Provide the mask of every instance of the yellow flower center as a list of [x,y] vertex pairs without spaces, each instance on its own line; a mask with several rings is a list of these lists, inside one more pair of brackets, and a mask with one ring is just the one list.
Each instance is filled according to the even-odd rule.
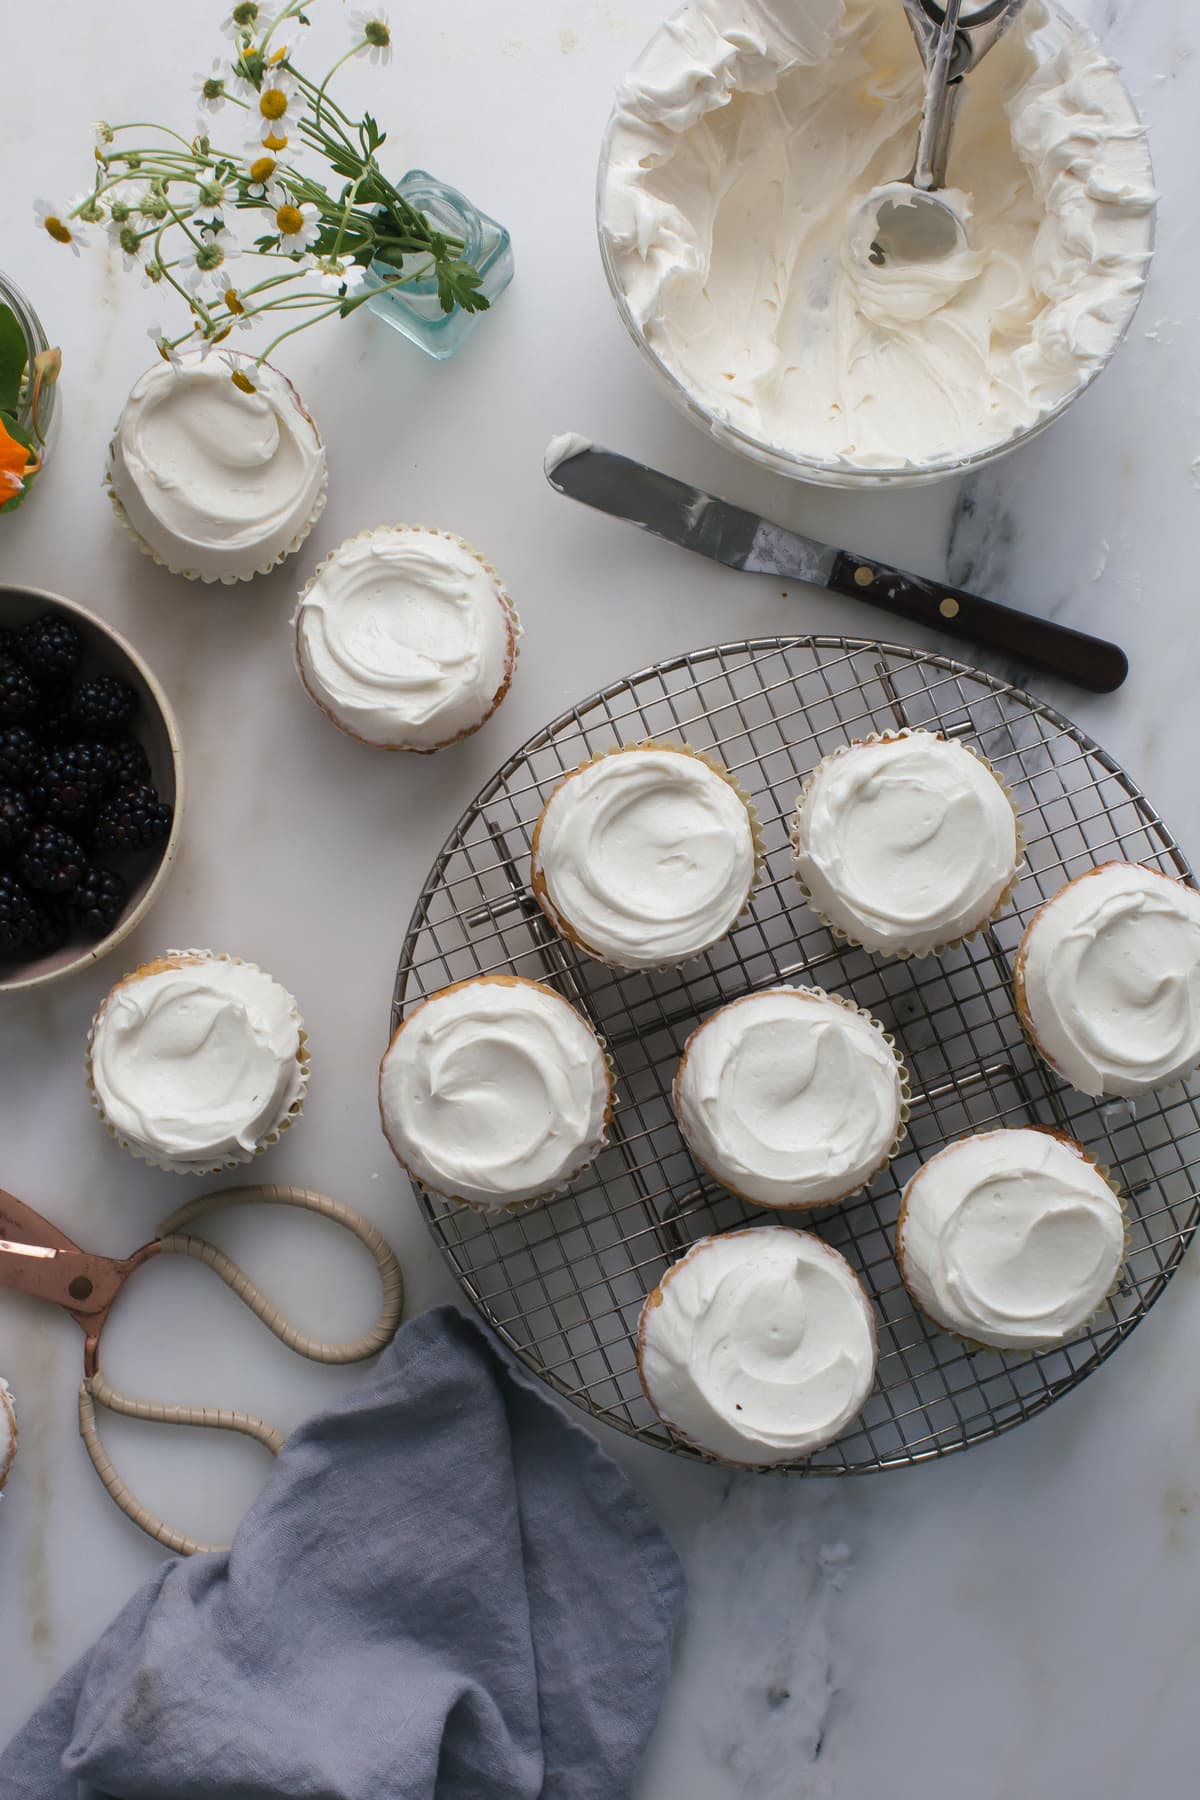
[[263,117],[270,121],[276,121],[282,118],[287,110],[288,96],[279,88],[271,88],[261,92],[259,104],[259,110]]
[[54,241],[64,244],[70,244],[72,240],[72,234],[67,224],[61,219],[54,215],[48,215],[44,221],[45,229]]
[[235,386],[245,393],[252,394],[257,391],[253,382],[240,369],[231,371],[231,380]]
[[262,141],[265,149],[271,152],[279,152],[286,148],[289,141],[287,135],[271,132],[266,135]]
[[284,235],[295,235],[301,231],[304,223],[302,215],[295,206],[285,203],[276,210],[276,221],[279,231]]
[[271,155],[257,157],[251,164],[249,171],[252,182],[259,184],[265,184],[273,175],[277,166],[276,159]]
[[241,315],[245,312],[245,306],[235,289],[231,288],[224,293],[224,302],[228,311],[236,316]]

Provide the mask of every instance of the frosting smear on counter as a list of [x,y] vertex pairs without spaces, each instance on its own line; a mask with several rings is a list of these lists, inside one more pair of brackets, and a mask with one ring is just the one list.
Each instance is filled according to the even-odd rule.
[[606,253],[633,323],[662,364],[719,423],[787,453],[846,468],[899,470],[951,463],[1001,445],[1045,419],[1100,368],[1126,328],[1139,296],[1152,247],[1154,192],[1142,127],[1118,73],[1089,35],[1040,0],[1033,0],[969,78],[956,121],[946,195],[967,225],[968,245],[941,262],[876,267],[866,255],[872,221],[861,210],[873,191],[902,177],[911,163],[921,103],[922,67],[899,3],[885,0],[692,0],[654,36],[619,92],[602,179],[600,215]]

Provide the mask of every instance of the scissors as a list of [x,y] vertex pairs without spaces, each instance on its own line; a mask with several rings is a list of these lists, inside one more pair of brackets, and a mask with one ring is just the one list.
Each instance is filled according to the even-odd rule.
[[[373,1225],[348,1206],[311,1190],[289,1186],[238,1187],[191,1200],[162,1223],[155,1238],[122,1260],[88,1254],[32,1208],[0,1188],[0,1286],[61,1306],[85,1333],[84,1378],[79,1391],[79,1430],[95,1469],[113,1501],[141,1529],[173,1552],[186,1555],[226,1547],[205,1544],[167,1525],[137,1500],[115,1469],[100,1438],[96,1407],[144,1421],[220,1429],[250,1436],[278,1455],[285,1435],[264,1420],[239,1411],[175,1405],[129,1398],[113,1388],[101,1371],[99,1353],[102,1332],[124,1283],[143,1265],[162,1254],[187,1255],[211,1268],[281,1342],[304,1358],[328,1364],[353,1364],[377,1354],[392,1339],[403,1309],[403,1276],[394,1252]],[[336,1345],[312,1338],[289,1323],[235,1262],[211,1242],[182,1229],[214,1209],[281,1204],[320,1214],[348,1230],[364,1244],[376,1262],[383,1292],[383,1307],[372,1330],[352,1342]]]

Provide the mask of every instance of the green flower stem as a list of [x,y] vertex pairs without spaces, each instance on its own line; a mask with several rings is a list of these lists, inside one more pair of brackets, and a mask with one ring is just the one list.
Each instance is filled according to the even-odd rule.
[[357,42],[336,61],[327,72],[316,93],[315,102],[315,113],[317,124],[321,122],[328,84],[341,67],[366,47],[368,41],[364,38]]
[[258,364],[263,363],[281,343],[317,322],[322,318],[331,316],[341,311],[342,302],[335,299],[317,315],[298,324],[281,333],[269,343],[265,350],[255,359]]

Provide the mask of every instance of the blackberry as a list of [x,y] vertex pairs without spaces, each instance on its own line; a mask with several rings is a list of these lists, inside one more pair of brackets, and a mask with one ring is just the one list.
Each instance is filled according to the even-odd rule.
[[40,691],[38,712],[30,724],[43,745],[54,745],[78,739],[83,728],[72,712],[73,696],[70,684],[58,683],[45,686]]
[[123,878],[114,871],[99,867],[87,870],[72,899],[71,908],[75,924],[83,935],[92,940],[98,940],[108,935],[118,923],[128,899],[128,888]]
[[71,708],[72,714],[78,726],[99,736],[115,736],[124,732],[132,719],[137,703],[136,693],[129,685],[112,676],[97,676],[81,682],[75,690]]
[[0,956],[10,957],[21,952],[27,948],[35,927],[35,907],[29,891],[17,876],[8,872],[0,872]]
[[124,788],[103,804],[94,816],[92,840],[96,848],[103,851],[126,851],[150,849],[164,842],[169,835],[173,817],[173,808],[160,800],[152,785],[143,783]]
[[24,789],[35,777],[41,762],[41,750],[34,735],[23,726],[12,726],[5,728],[0,726],[0,783]]
[[0,855],[18,851],[28,836],[33,824],[33,818],[28,799],[20,790],[12,787],[0,787]]
[[37,814],[44,820],[59,823],[67,823],[80,820],[99,802],[109,787],[112,771],[112,757],[108,746],[98,741],[86,741],[47,749],[30,790],[30,797]]
[[0,660],[13,661],[18,661],[17,651],[19,639],[16,632],[10,629],[0,627]]
[[32,919],[27,940],[27,949],[34,956],[46,956],[60,949],[68,936],[70,922],[66,902],[36,895],[32,903]]
[[77,628],[68,619],[49,611],[36,617],[22,628],[17,635],[15,658],[37,682],[54,682],[68,679],[75,674],[83,655],[83,640]]
[[87,869],[86,854],[77,839],[52,824],[40,824],[30,833],[19,855],[18,868],[30,888],[38,893],[66,896],[74,891]]
[[111,781],[114,788],[119,788],[152,783],[152,776],[148,757],[141,743],[134,737],[125,737],[116,741],[111,747]]
[[31,719],[38,709],[38,695],[36,686],[27,672],[13,660],[0,660],[0,722],[7,724],[19,724]]

